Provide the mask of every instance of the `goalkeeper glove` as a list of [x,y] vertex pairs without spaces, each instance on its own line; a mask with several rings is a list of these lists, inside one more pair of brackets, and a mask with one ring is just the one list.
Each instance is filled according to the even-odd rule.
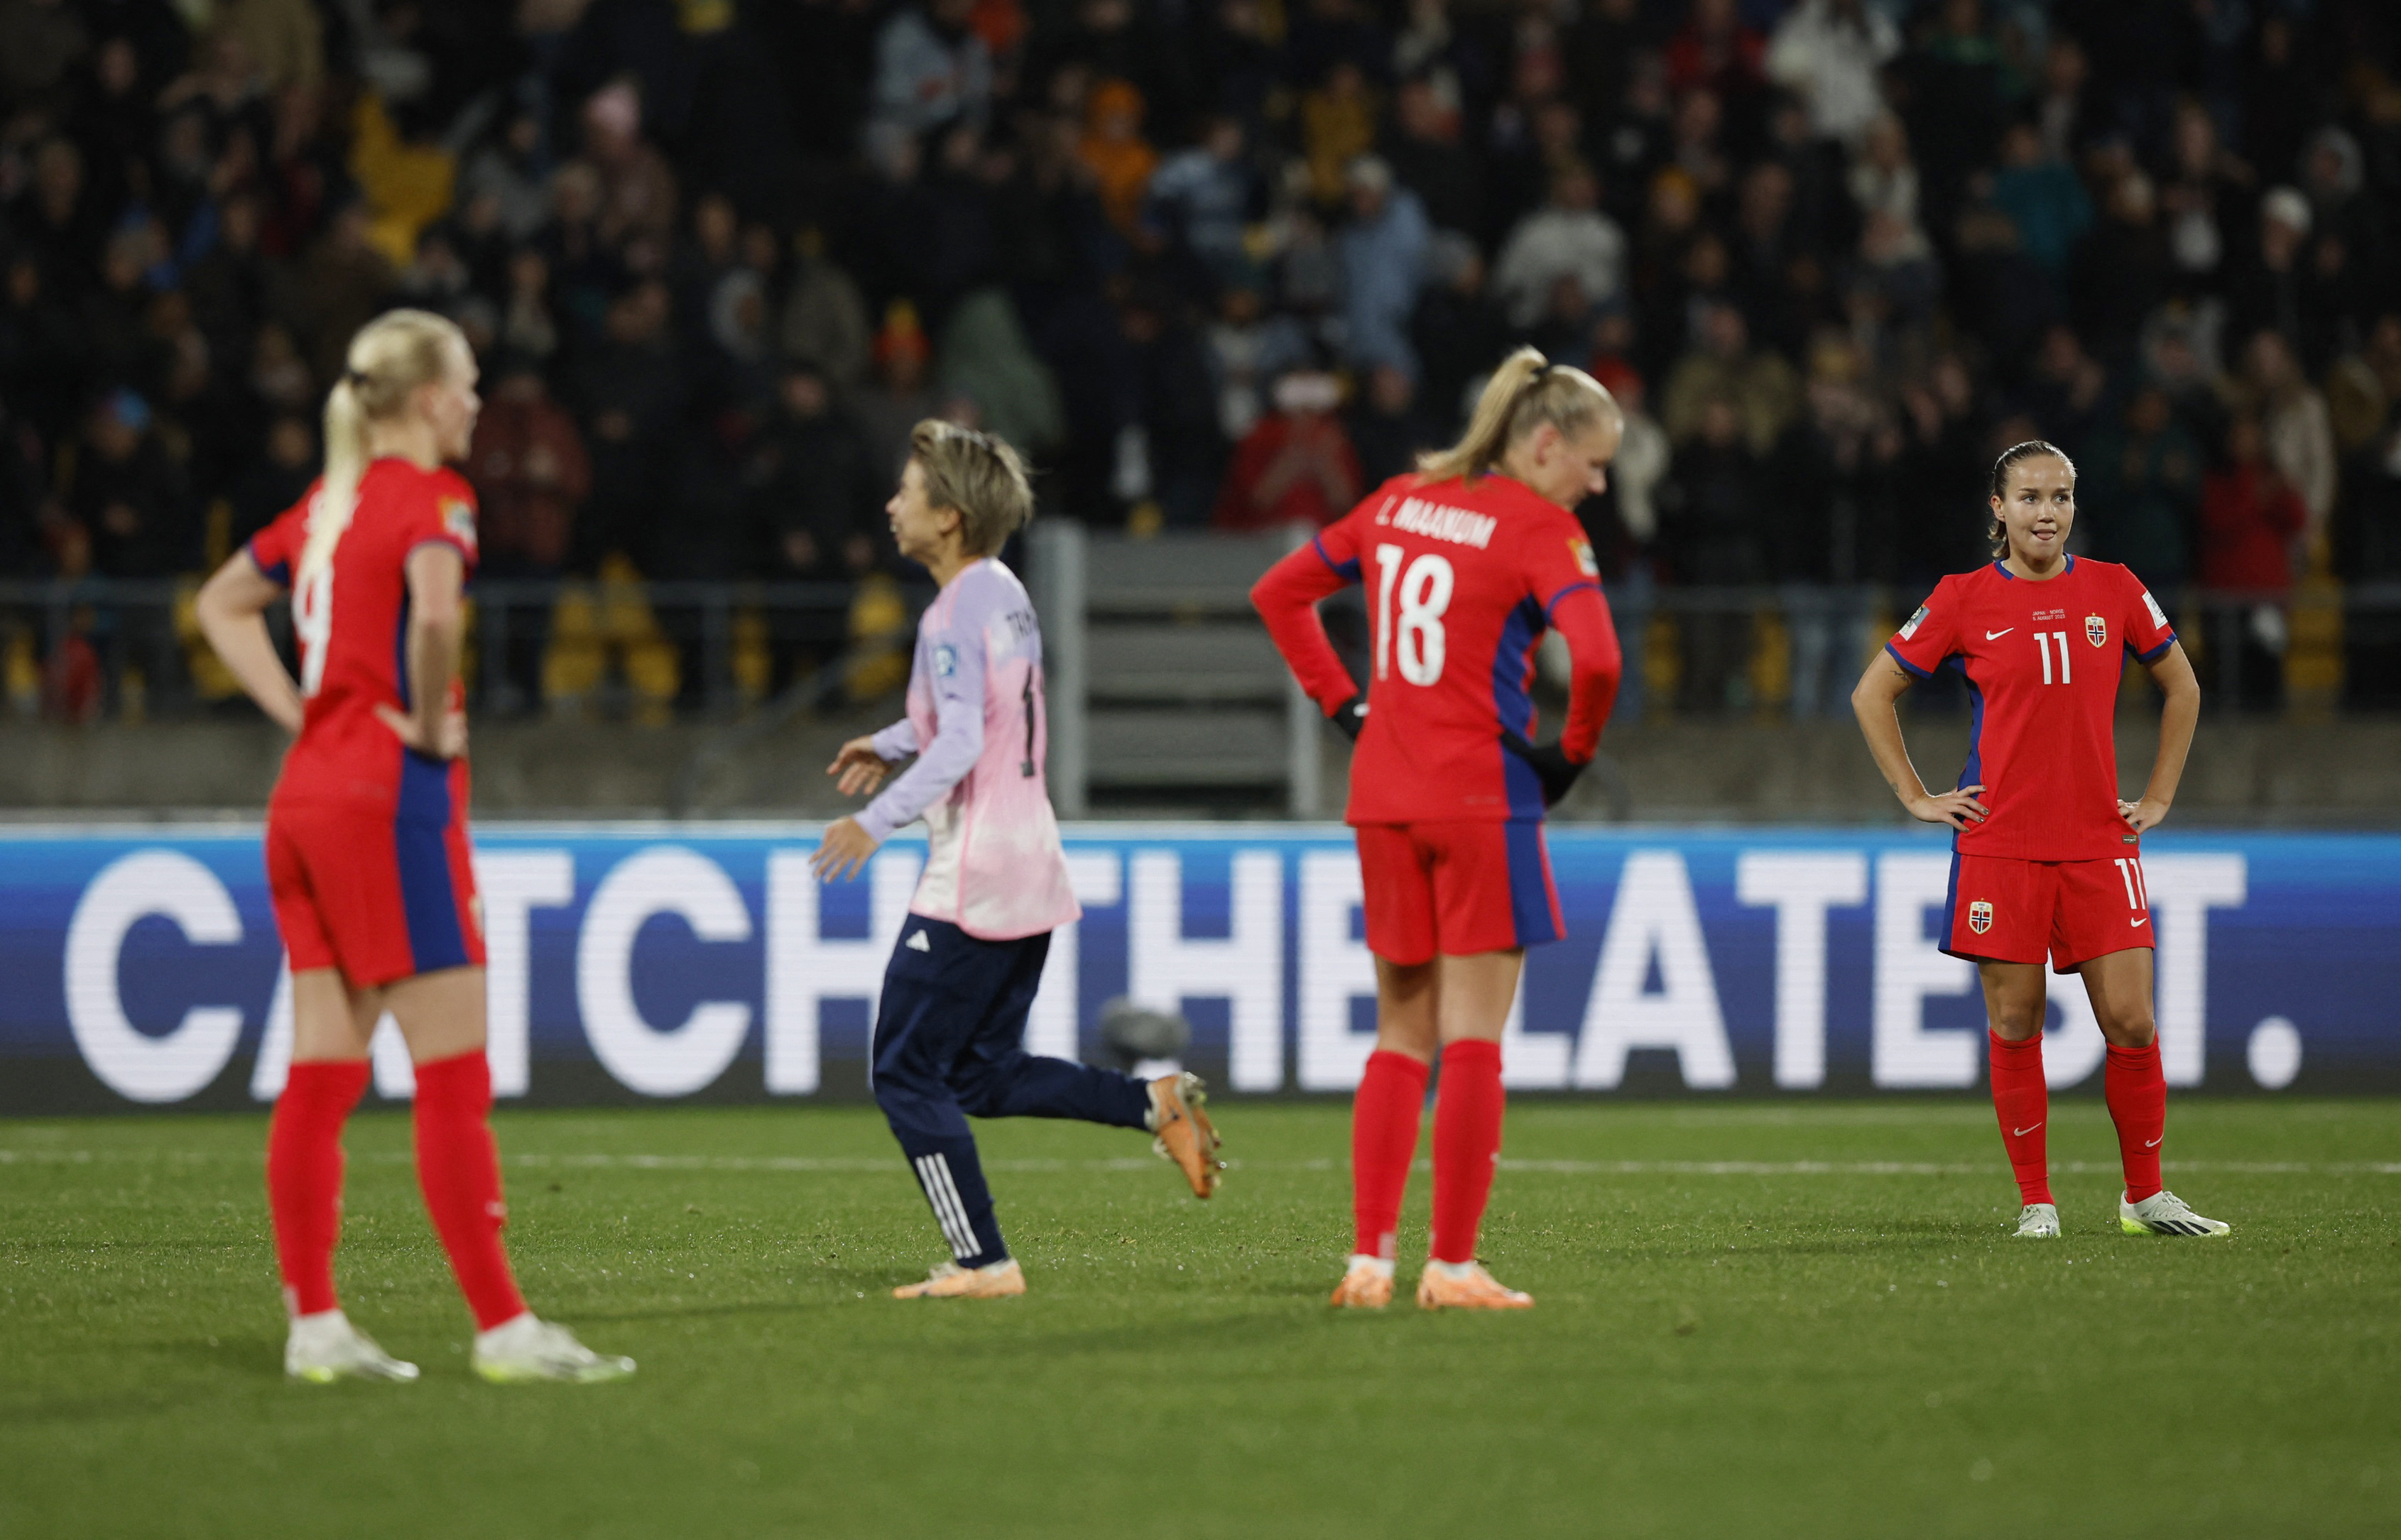
[[1557,744],[1534,745],[1515,731],[1504,730],[1501,737],[1504,747],[1523,760],[1534,770],[1542,788],[1545,807],[1555,806],[1568,792],[1585,769],[1589,761],[1579,763],[1569,759]]

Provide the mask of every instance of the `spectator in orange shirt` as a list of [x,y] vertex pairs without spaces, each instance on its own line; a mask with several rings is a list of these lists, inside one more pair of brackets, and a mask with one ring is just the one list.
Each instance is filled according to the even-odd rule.
[[1103,206],[1113,226],[1132,239],[1139,236],[1142,203],[1159,157],[1141,133],[1144,107],[1142,94],[1126,81],[1110,79],[1096,84],[1087,102],[1087,127],[1077,154],[1095,174]]

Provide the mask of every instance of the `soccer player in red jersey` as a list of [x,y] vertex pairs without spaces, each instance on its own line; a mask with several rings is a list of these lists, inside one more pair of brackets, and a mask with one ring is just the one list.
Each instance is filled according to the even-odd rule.
[[[1305,690],[1355,743],[1347,821],[1354,826],[1364,878],[1365,934],[1378,973],[1378,1041],[1356,1094],[1352,1141],[1355,1241],[1335,1305],[1381,1307],[1391,1300],[1397,1222],[1432,1064],[1439,1052],[1432,1247],[1417,1294],[1420,1307],[1525,1308],[1530,1297],[1502,1286],[1476,1261],[1476,1238],[1500,1150],[1503,1106],[1500,1042],[1528,946],[1556,940],[1564,931],[1543,837],[1543,817],[1594,756],[1621,676],[1619,646],[1575,506],[1602,486],[1624,421],[1612,396],[1587,375],[1523,348],[1502,363],[1482,393],[1462,442],[1387,483],[1259,580],[1252,598]],[[1315,605],[1353,581],[1366,590],[1373,641],[1371,680],[1361,694],[1326,639]],[[1573,658],[1568,721],[1557,743],[1533,746],[1532,654],[1546,628],[1561,632]]]
[[[2023,1199],[2018,1235],[2047,1239],[2060,1234],[2046,1158],[2047,1092],[2040,1046],[2048,999],[2043,966],[2081,975],[2107,1045],[2104,1089],[2120,1143],[2125,1182],[2118,1211],[2126,1233],[2226,1235],[2229,1224],[2199,1216],[2161,1184],[2165,1087],[2154,1021],[2152,936],[2138,840],[2166,816],[2180,779],[2197,718],[2200,688],[2162,609],[2128,568],[2066,553],[2076,511],[2074,465],[2055,445],[2035,440],[2010,447],[1994,465],[1989,487],[1995,562],[1943,579],[1865,673],[1854,693],[1854,708],[1880,770],[1913,816],[1957,830],[1941,949],[1977,963],[1988,1015],[1992,1094]],[[1955,790],[1928,792],[1907,755],[1894,703],[1909,686],[1948,664],[1964,674],[1972,702],[1969,752]],[[2147,788],[2138,802],[2120,799],[2112,723],[2126,653],[2147,666],[2165,696],[2159,748]]]
[[[292,972],[294,1034],[291,1068],[270,1125],[267,1180],[290,1323],[284,1368],[298,1380],[413,1380],[418,1374],[347,1321],[333,1288],[343,1178],[341,1128],[369,1079],[370,1037],[385,1011],[394,1016],[414,1060],[416,1160],[424,1201],[479,1328],[471,1363],[487,1380],[600,1380],[632,1372],[631,1360],[598,1356],[526,1309],[501,1238],[506,1212],[489,1114],[483,937],[466,823],[469,785],[460,663],[463,586],[476,554],[473,493],[444,462],[464,457],[479,405],[472,350],[450,320],[405,309],[381,316],[356,334],[324,411],[325,470],[302,498],[213,575],[199,598],[199,620],[213,647],[261,709],[295,736],[269,803],[265,848],[270,892]],[[284,669],[264,625],[264,610],[290,592],[301,667],[296,682]]]

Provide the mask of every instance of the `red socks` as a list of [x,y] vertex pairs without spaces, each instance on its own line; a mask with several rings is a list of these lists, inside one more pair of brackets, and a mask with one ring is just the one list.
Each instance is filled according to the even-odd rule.
[[276,1102],[270,1124],[267,1173],[274,1235],[288,1312],[295,1316],[318,1314],[337,1307],[332,1265],[339,1233],[344,1166],[341,1135],[346,1119],[364,1093],[371,1071],[367,1061],[307,1061],[291,1065],[285,1087]]
[[1454,1264],[1475,1261],[1477,1233],[1494,1176],[1501,1143],[1505,1097],[1502,1081],[1502,1051],[1498,1042],[1461,1039],[1444,1047],[1435,1120],[1432,1256],[1434,1260]]
[[[480,1329],[488,1329],[524,1312],[499,1234],[505,1216],[496,1152],[487,1122],[491,1097],[488,1064],[482,1050],[416,1067],[416,1157],[424,1200]],[[331,1261],[338,1240],[344,1165],[340,1138],[344,1124],[369,1083],[370,1063],[361,1060],[295,1063],[276,1104],[268,1136],[268,1181],[279,1262],[289,1312],[296,1317],[337,1308]]]
[[2011,1043],[1988,1029],[1990,1076],[1993,1099],[2007,1151],[2024,1205],[2052,1203],[2048,1180],[2047,1144],[2048,1097],[2042,1059],[2042,1039],[2039,1034],[2021,1042]]
[[2160,1147],[2163,1137],[2166,1089],[2160,1049],[2156,1042],[2141,1049],[2109,1047],[2105,1069],[2105,1098],[2119,1135],[2127,1202],[2139,1203],[2161,1191]]
[[483,1049],[415,1066],[417,1085],[414,1122],[416,1159],[421,1190],[431,1219],[481,1330],[487,1330],[525,1312],[500,1234],[506,1220],[497,1151],[487,1122],[492,1099],[488,1063]]
[[[1433,1259],[1456,1264],[1472,1261],[1499,1153],[1505,1100],[1501,1075],[1501,1048],[1497,1043],[1465,1039],[1442,1048],[1443,1071],[1435,1111]],[[1352,1142],[1356,1254],[1393,1260],[1398,1215],[1415,1150],[1429,1067],[1403,1054],[1379,1050],[1369,1056],[1355,1100]]]
[[[2127,1201],[2139,1203],[2161,1190],[2160,1148],[2163,1136],[2166,1091],[2161,1056],[2156,1043],[2141,1049],[2108,1047],[2105,1071],[2105,1098],[2119,1135]],[[2039,1036],[2014,1044],[1988,1032],[1993,1098],[2024,1204],[2051,1203],[2044,1127],[2048,1114]]]
[[1369,1056],[1355,1097],[1351,1152],[1354,1187],[1354,1254],[1392,1260],[1395,1256],[1397,1220],[1417,1145],[1423,1100],[1431,1067],[1403,1054],[1379,1049]]

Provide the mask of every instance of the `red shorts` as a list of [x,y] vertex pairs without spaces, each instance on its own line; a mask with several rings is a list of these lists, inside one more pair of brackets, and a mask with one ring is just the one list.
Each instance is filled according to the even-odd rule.
[[444,821],[402,817],[369,807],[331,802],[270,805],[266,836],[266,864],[273,908],[293,972],[337,966],[350,988],[363,989],[451,967],[484,965],[485,951],[466,823],[462,815]]
[[1437,953],[1459,956],[1516,948],[1557,940],[1565,932],[1540,821],[1458,821],[1356,826],[1355,832],[1364,879],[1366,946],[1376,956],[1406,966],[1429,961]]
[[1972,960],[2040,964],[2047,959],[2063,974],[2095,958],[2124,949],[2153,947],[2147,892],[2138,856],[2068,862],[2045,862],[1955,853],[1942,951]]

